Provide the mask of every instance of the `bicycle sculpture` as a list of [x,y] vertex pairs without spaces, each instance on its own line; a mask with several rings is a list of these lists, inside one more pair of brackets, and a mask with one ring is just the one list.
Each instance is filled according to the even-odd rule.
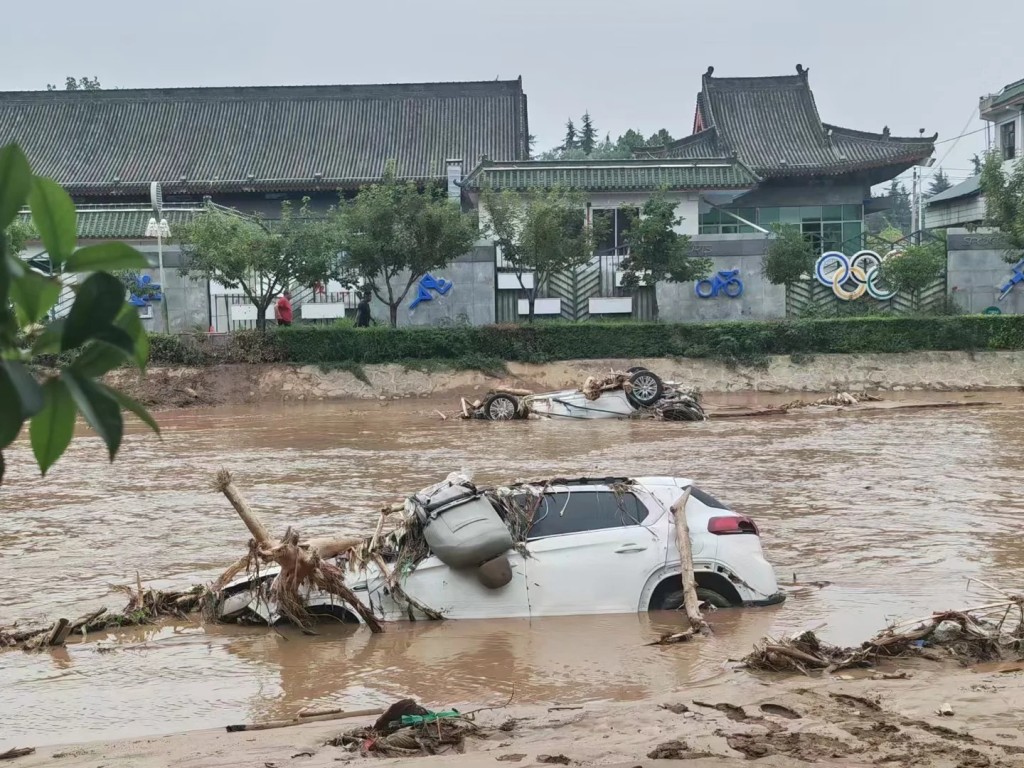
[[743,284],[738,275],[740,270],[738,269],[720,271],[710,279],[706,278],[699,280],[695,283],[695,293],[697,297],[704,299],[717,297],[720,292],[730,298],[737,298],[741,296],[743,291]]
[[1007,282],[999,288],[1001,292],[997,301],[1002,301],[1012,290],[1016,284],[1024,282],[1024,258],[1013,267],[1011,276]]
[[884,285],[881,278],[881,266],[883,262],[898,254],[898,250],[891,251],[884,257],[873,251],[863,249],[850,258],[838,251],[829,251],[820,256],[815,265],[815,277],[823,285],[832,289],[836,297],[844,301],[851,301],[861,298],[865,293],[876,300],[885,301],[893,298],[897,292]]

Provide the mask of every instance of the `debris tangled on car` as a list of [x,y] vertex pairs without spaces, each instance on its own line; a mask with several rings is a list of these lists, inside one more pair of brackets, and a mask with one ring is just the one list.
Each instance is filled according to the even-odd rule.
[[588,377],[578,389],[538,393],[523,389],[497,388],[490,390],[484,398],[475,400],[461,399],[461,418],[500,421],[534,418],[594,419],[613,418],[643,418],[671,421],[702,421],[707,419],[697,391],[684,389],[674,382],[667,382],[646,368],[634,367],[624,371],[613,371],[605,375]]

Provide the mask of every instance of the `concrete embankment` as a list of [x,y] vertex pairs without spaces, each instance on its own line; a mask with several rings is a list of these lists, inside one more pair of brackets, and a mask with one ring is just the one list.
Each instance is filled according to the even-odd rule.
[[664,378],[710,393],[745,392],[814,392],[879,390],[886,391],[948,391],[1010,389],[1024,386],[1024,351],[990,351],[982,352],[926,352],[891,354],[776,356],[756,368],[707,359],[572,360],[540,364],[508,363],[507,373],[497,376],[475,371],[422,371],[396,364],[364,366],[345,370],[306,365],[225,365],[196,368],[176,367],[152,367],[141,382],[132,372],[117,372],[113,377],[148,405],[168,407],[292,400],[363,399],[422,397],[458,393],[484,392],[500,383],[542,391],[579,386],[588,375],[635,365],[646,365]]

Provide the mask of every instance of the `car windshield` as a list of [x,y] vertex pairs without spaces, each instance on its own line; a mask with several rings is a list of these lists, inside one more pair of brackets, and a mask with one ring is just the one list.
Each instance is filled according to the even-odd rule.
[[[641,525],[648,515],[648,509],[631,493],[614,493],[608,490],[581,489],[561,492],[546,493],[541,499],[527,536],[529,540],[565,534]],[[519,505],[528,506],[530,501],[525,495],[516,499]]]

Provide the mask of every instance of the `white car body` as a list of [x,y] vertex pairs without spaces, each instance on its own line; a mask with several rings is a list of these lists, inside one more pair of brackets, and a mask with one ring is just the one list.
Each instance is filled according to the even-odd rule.
[[635,413],[637,409],[629,400],[625,392],[621,390],[602,392],[596,400],[589,400],[580,390],[566,390],[558,392],[538,394],[522,398],[530,411],[541,416],[577,419],[618,419]]
[[[552,534],[527,538],[528,559],[513,550],[507,553],[513,572],[512,582],[497,590],[484,587],[474,573],[452,569],[431,554],[403,579],[402,588],[408,595],[450,619],[481,619],[637,612],[663,607],[666,597],[680,589],[680,559],[675,542],[675,526],[670,507],[689,487],[691,492],[686,511],[698,587],[718,593],[732,606],[772,605],[783,601],[772,566],[765,560],[756,527],[751,520],[728,509],[684,479],[663,477],[633,478],[626,487],[615,480],[558,481],[545,489],[544,515],[555,515],[545,524],[539,514],[530,530]],[[410,606],[392,596],[379,569],[372,565],[348,578],[353,591],[383,620],[410,619]],[[254,590],[245,575],[227,586],[218,615],[226,619],[249,611],[270,624],[279,619],[276,608]],[[312,591],[305,595],[308,608],[358,621],[333,595]],[[558,528],[587,527],[586,519],[601,527],[557,534]],[[625,508],[631,509],[632,521],[618,526]],[[262,570],[263,578],[274,576],[277,567]]]

